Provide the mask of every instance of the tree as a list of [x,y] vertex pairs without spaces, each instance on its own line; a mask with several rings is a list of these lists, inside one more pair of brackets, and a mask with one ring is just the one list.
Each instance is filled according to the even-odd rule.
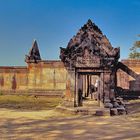
[[[134,59],[140,59],[140,40],[137,41],[136,40],[132,48],[130,48],[130,52],[131,51],[129,55],[129,58]],[[138,35],[139,36],[140,38],[140,35]]]

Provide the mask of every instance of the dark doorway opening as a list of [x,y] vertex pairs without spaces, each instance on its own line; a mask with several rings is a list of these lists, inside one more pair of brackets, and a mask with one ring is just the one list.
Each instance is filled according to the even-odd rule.
[[85,100],[90,100],[88,99],[95,101],[99,101],[100,95],[100,73],[98,72],[78,72],[77,74],[78,76],[77,85],[78,99],[77,97],[78,101],[78,106],[82,106],[82,102]]

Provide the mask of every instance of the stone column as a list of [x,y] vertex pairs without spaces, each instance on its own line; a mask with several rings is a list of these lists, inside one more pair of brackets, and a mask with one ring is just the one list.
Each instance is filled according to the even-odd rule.
[[99,83],[99,95],[98,96],[100,104],[102,102],[103,104],[104,100],[104,73],[102,73],[100,74]]
[[117,84],[116,73],[116,71],[113,71],[110,76],[110,97],[109,95],[110,99],[116,98],[115,97],[115,92]]
[[87,75],[85,75],[85,96],[86,98],[88,94],[87,93],[87,87],[88,89],[87,82]]
[[78,73],[78,77],[77,82],[78,82],[77,85],[77,89],[78,97],[77,95],[78,99],[78,106],[82,106],[82,101],[83,87],[83,76],[82,75]]
[[76,97],[77,99],[76,94],[76,90],[77,80],[76,76],[77,77],[75,73],[75,70],[68,70],[66,82],[66,90],[64,96],[64,100],[63,105],[67,107],[74,107],[77,103],[76,102]]
[[104,75],[104,102],[106,102],[106,100],[110,100],[110,89],[111,81],[111,77],[109,72],[105,72]]
[[89,96],[89,90],[90,80],[89,75],[87,75],[87,96]]
[[83,82],[83,97],[87,96],[86,95],[86,82],[85,75],[83,75],[83,80],[82,78]]

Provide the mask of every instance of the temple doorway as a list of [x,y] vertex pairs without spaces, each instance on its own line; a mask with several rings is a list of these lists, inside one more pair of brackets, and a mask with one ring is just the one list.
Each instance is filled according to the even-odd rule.
[[78,99],[77,97],[78,101],[78,106],[82,106],[82,102],[85,100],[99,101],[100,95],[100,73],[98,72],[84,72],[80,73],[77,73],[78,77],[77,84],[77,91]]

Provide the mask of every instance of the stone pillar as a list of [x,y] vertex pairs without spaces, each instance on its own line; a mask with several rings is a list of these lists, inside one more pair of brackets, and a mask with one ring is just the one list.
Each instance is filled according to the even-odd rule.
[[86,98],[88,94],[87,91],[88,87],[87,80],[87,75],[85,75],[85,96]]
[[80,74],[78,74],[78,76],[77,83],[78,81],[77,86],[77,93],[78,97],[77,95],[78,99],[77,97],[78,102],[78,106],[82,106],[82,102],[83,88],[83,76]]
[[115,97],[115,91],[117,83],[116,74],[116,70],[112,70],[114,71],[109,71],[104,73],[104,90],[105,100],[109,100]]
[[83,80],[82,78],[83,82],[83,97],[87,96],[86,95],[86,75],[83,75]]
[[99,103],[103,103],[104,101],[104,73],[102,73],[100,74],[99,83],[99,92],[98,90],[99,94],[98,96],[99,102]]
[[109,95],[110,99],[116,98],[115,97],[115,92],[117,84],[116,73],[115,69],[111,74],[110,77],[110,97]]
[[110,84],[111,80],[110,82],[111,76],[110,78],[110,73],[106,73],[108,72],[104,73],[104,103],[105,101],[105,100],[109,100],[110,98],[110,86],[111,82]]
[[68,70],[66,84],[66,89],[64,94],[64,98],[63,105],[67,107],[73,107],[78,103],[75,102],[77,97],[76,96],[76,92],[75,94],[76,87],[75,87],[77,83],[76,84],[77,79],[75,74],[75,70],[71,69],[73,70]]
[[88,74],[87,77],[87,96],[89,96],[89,89],[90,91],[89,87],[90,83],[90,78]]

